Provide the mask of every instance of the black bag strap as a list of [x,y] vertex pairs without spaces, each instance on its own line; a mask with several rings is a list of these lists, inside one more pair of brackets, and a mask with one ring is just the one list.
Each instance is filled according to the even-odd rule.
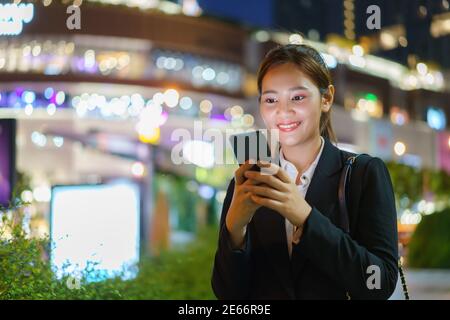
[[[350,231],[349,211],[347,205],[347,200],[348,186],[350,182],[351,178],[352,169],[355,164],[357,158],[366,159],[366,161],[359,161],[367,164],[369,157],[360,157],[367,154],[359,154],[357,155],[353,155],[348,157],[344,163],[344,167],[341,173],[339,184],[338,193],[340,212],[340,218],[339,220],[341,228],[347,233],[351,234]],[[405,279],[401,261],[401,257],[398,261],[399,272],[401,280],[405,300],[409,300],[409,294],[406,283],[406,279]],[[362,181],[359,181],[358,185],[359,187],[355,190],[359,192],[353,196],[357,199],[360,199],[362,190],[360,187],[362,186]],[[359,175],[359,177],[363,178],[363,175]],[[347,292],[347,296],[350,297],[348,293]],[[363,167],[366,168],[365,164]]]
[[[347,206],[347,196],[348,192],[347,187],[351,178],[351,174],[353,165],[357,158],[362,156],[364,154],[357,154],[359,155],[350,156],[346,159],[343,170],[342,169],[339,185],[338,193],[340,212],[340,226],[345,232],[350,234],[349,210]],[[357,194],[355,199],[360,199],[360,194]]]

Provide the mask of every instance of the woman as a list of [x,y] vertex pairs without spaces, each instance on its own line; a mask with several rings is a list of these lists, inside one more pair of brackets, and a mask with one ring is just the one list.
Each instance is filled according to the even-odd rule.
[[[365,160],[359,186],[352,186],[347,202],[349,208],[354,208],[350,214],[351,233],[344,232],[339,225],[339,209],[338,192],[340,175],[348,154],[332,144],[336,140],[330,121],[330,112],[335,91],[330,74],[320,54],[311,47],[303,45],[287,45],[272,49],[262,61],[258,74],[258,88],[260,95],[260,113],[268,130],[279,130],[280,158],[279,164],[257,163],[261,168],[268,167],[277,174],[269,175],[251,170],[252,164],[247,162],[237,169],[227,191],[221,217],[218,248],[216,253],[212,278],[212,287],[218,299],[388,299],[394,290],[397,279],[397,233],[395,201],[390,176],[382,160],[370,156]],[[356,196],[355,188],[360,188],[361,192]]]

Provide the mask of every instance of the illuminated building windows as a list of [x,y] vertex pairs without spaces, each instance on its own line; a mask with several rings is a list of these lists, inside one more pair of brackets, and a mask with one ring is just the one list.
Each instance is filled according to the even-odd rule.
[[368,116],[376,118],[381,118],[383,115],[383,106],[382,102],[378,97],[378,96],[372,93],[356,93],[358,94],[346,96],[345,100],[344,105],[347,110],[355,110],[361,117],[365,116],[366,117]]
[[390,110],[390,119],[393,124],[401,126],[407,124],[409,121],[409,115],[407,111],[400,108],[396,106],[393,106]]
[[351,40],[355,40],[355,14],[354,16],[355,7],[354,0],[344,0],[344,33],[345,37]]
[[436,130],[441,130],[445,129],[446,125],[446,117],[444,111],[440,108],[434,107],[430,107],[427,109],[426,116],[426,120],[429,127]]
[[[61,41],[58,37],[48,38],[30,38],[0,39],[0,73],[32,73],[48,75],[62,75],[73,74],[96,75],[124,79],[172,80],[176,82],[186,83],[196,87],[207,87],[230,92],[240,92],[242,85],[244,71],[240,65],[216,59],[211,59],[185,52],[173,52],[168,50],[158,49],[151,50],[146,40],[124,39],[120,43],[112,38],[104,37],[79,36]],[[104,46],[99,46],[100,42]]]

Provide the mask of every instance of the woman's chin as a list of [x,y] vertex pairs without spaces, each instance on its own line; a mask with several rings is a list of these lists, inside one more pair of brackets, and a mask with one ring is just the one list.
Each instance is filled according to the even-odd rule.
[[279,140],[281,145],[286,146],[293,146],[298,144],[301,143],[302,139],[298,137],[294,136],[283,136],[283,134],[280,134]]

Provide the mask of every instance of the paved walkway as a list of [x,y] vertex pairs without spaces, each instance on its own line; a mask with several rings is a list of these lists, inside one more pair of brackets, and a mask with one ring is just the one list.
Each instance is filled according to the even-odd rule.
[[[450,269],[443,270],[439,269],[434,270],[430,269],[405,269],[405,275],[409,291],[410,299],[415,300],[450,300]],[[399,279],[396,290],[391,298],[393,300],[403,300],[403,295]]]

